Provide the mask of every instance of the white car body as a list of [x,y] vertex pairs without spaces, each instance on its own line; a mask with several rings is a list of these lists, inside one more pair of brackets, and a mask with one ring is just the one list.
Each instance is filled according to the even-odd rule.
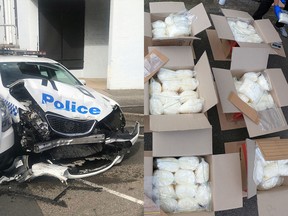
[[[94,155],[111,146],[117,150],[110,153],[106,151],[106,155],[113,155],[113,161],[107,166],[100,170],[99,169],[91,170],[85,174],[76,175],[69,173],[68,168],[58,167],[62,174],[66,173],[63,179],[68,178],[79,178],[94,175],[104,171],[121,161],[130,148],[137,140],[139,133],[139,123],[136,123],[135,127],[132,133],[124,133],[125,119],[118,103],[111,99],[84,85],[69,72],[64,66],[53,60],[47,58],[22,56],[0,56],[0,99],[4,100],[13,122],[13,127],[3,133],[0,132],[0,155],[13,146],[17,142],[17,146],[21,146],[24,152],[43,155],[47,155],[56,161],[61,159],[81,157],[83,158]],[[45,170],[36,173],[36,168],[50,166],[45,164],[39,164],[34,166],[34,176],[45,175]],[[51,176],[51,171],[55,168],[47,168],[47,174]],[[75,156],[70,152],[76,152]],[[54,175],[59,177],[59,173]],[[65,153],[66,149],[70,150]],[[63,169],[67,171],[63,173]],[[15,134],[15,141],[13,133]]]

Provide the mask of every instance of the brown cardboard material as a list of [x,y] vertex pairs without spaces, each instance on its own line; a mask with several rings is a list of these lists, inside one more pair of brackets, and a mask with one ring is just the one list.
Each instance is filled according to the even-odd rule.
[[145,83],[158,72],[160,68],[164,66],[168,61],[169,59],[164,55],[156,49],[151,49],[153,50],[149,51],[149,54],[145,56],[144,61],[144,83]]
[[[276,112],[279,117],[279,121],[276,122],[280,124],[272,124],[267,127],[267,123],[265,126],[265,121],[269,116],[269,110],[258,112],[258,117],[260,113],[260,124],[256,124],[246,116],[244,114],[244,118],[248,132],[250,137],[254,137],[258,136],[272,133],[280,131],[287,130],[288,126],[284,115],[280,107],[288,106],[288,99],[285,95],[285,92],[288,92],[288,86],[284,75],[281,69],[278,68],[274,69],[267,69],[267,65],[269,53],[269,49],[259,48],[233,48],[231,66],[230,70],[215,68],[212,69],[214,74],[215,80],[217,86],[218,92],[222,107],[224,113],[234,113],[239,112],[239,109],[234,106],[228,99],[229,95],[231,91],[236,92],[233,80],[233,76],[240,77],[245,73],[252,71],[260,71],[265,73],[270,81],[272,87],[271,94],[277,107],[273,110]],[[270,121],[270,119],[269,122],[274,123]]]
[[[191,47],[182,46],[178,47],[169,46],[167,47],[162,46],[160,47],[155,47],[162,53],[170,59],[165,66],[165,68],[176,70],[179,69],[195,69],[197,73],[196,77],[199,81],[200,85],[198,87],[199,96],[205,98],[205,101],[202,113],[191,114],[163,115],[150,115],[150,130],[153,131],[153,139],[160,140],[159,143],[155,141],[161,152],[162,144],[165,145],[165,142],[177,144],[181,138],[182,141],[182,145],[187,146],[182,149],[191,148],[191,140],[198,140],[202,142],[193,142],[193,146],[196,145],[195,149],[199,149],[196,153],[202,154],[207,153],[207,149],[212,155],[211,139],[212,127],[209,122],[205,113],[210,109],[217,104],[218,101],[214,84],[213,78],[206,53],[205,52],[194,67],[193,54]],[[144,114],[149,115],[149,87],[147,83],[144,86],[144,107],[145,105]],[[199,137],[201,133],[204,137]],[[201,145],[206,147],[201,149]],[[182,137],[179,137],[181,133]]]
[[148,133],[153,131],[150,130],[150,120],[149,115],[144,115],[144,133]]
[[236,41],[231,30],[228,23],[227,18],[238,18],[242,20],[251,22],[257,32],[263,40],[265,42],[259,43],[238,42],[239,46],[242,47],[268,48],[270,54],[278,55],[286,57],[284,47],[280,49],[276,49],[271,47],[272,42],[280,42],[282,41],[278,33],[269,19],[255,20],[246,12],[228,9],[221,9],[224,16],[211,14],[210,16],[216,30],[217,36],[213,33],[209,32],[208,35],[209,41],[211,45],[212,52],[215,60],[230,60],[229,56],[224,52],[221,53],[221,49],[216,50],[216,48],[222,45],[221,40]]
[[[225,210],[229,209],[242,207],[242,197],[240,165],[239,155],[237,153],[235,154],[211,155],[204,156],[205,160],[209,163],[210,173],[210,180],[212,191],[212,208],[213,208],[211,212],[198,212],[176,213],[167,214],[167,215],[180,216],[188,216],[192,215],[199,216],[213,216],[215,211]],[[150,176],[153,176],[153,171],[151,171]],[[222,189],[225,187],[225,190]]]
[[220,103],[220,101],[217,105],[217,111],[219,119],[220,125],[222,131],[235,129],[244,128],[246,127],[246,122],[245,124],[244,118],[240,119],[234,119],[234,114],[230,113],[223,113],[222,107]]
[[152,34],[151,24],[151,20],[150,13],[144,12],[144,55],[145,57],[148,53],[148,47],[151,46],[152,46],[152,40],[151,42]]
[[228,100],[235,106],[245,115],[250,119],[256,124],[259,124],[259,118],[256,110],[252,108],[246,103],[240,99],[238,95],[234,92],[231,91],[228,97]]
[[288,159],[288,140],[286,139],[281,139],[277,140],[262,140],[256,141],[256,142],[260,149],[263,156],[266,161],[275,160],[284,160]]
[[[288,212],[288,207],[286,203],[288,196],[288,192],[287,177],[285,177],[284,183],[282,186],[273,188],[269,190],[263,191],[257,191],[256,186],[256,185],[253,180],[254,161],[255,157],[255,150],[256,144],[258,141],[248,139],[246,140],[248,161],[247,160],[248,166],[248,198],[252,197],[257,194],[257,203],[259,215],[266,215],[264,216],[273,215],[283,215],[283,213]],[[288,155],[286,155],[286,158],[288,158]]]
[[145,32],[146,39],[150,38],[152,46],[188,46],[192,45],[193,41],[200,38],[195,37],[198,34],[211,26],[211,23],[208,16],[206,11],[202,3],[197,5],[191,9],[189,11],[197,16],[197,19],[193,22],[192,27],[191,36],[187,36],[170,38],[152,39],[151,27],[151,23],[158,20],[164,20],[169,14],[174,13],[180,12],[186,10],[184,2],[149,2],[150,12],[150,19],[145,19],[145,23],[144,25],[146,34]]

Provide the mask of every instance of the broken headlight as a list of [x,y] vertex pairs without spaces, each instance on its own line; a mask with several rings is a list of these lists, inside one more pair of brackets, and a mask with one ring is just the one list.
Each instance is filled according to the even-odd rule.
[[1,115],[2,127],[2,132],[4,132],[8,130],[11,126],[12,122],[11,117],[7,108],[3,100],[0,99],[0,111]]

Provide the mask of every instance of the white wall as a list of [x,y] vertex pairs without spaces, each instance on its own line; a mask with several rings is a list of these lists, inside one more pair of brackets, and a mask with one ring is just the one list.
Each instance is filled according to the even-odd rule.
[[83,76],[87,78],[107,78],[108,49],[109,26],[110,2],[106,0],[85,0],[85,26],[84,59],[84,63]]
[[109,45],[108,60],[107,83],[107,89],[143,89],[144,85],[143,83],[144,75],[144,60],[143,56],[144,42],[143,38],[144,32],[144,15],[143,17],[144,4],[144,0],[111,0]]
[[19,44],[21,49],[36,50],[40,49],[39,48],[39,28],[38,7],[38,0],[17,0],[18,23]]

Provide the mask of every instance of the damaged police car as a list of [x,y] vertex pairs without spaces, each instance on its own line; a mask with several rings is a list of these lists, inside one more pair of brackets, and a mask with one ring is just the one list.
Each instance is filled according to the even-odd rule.
[[[82,178],[98,174],[110,168],[115,164],[120,163],[131,147],[137,141],[139,134],[139,122],[135,124],[133,131],[129,132],[125,130],[125,118],[118,103],[88,87],[76,78],[61,64],[48,58],[27,56],[0,56],[0,112],[1,116],[0,145],[0,182],[15,180],[22,182],[43,175],[55,176],[62,181],[69,179]],[[101,160],[107,161],[96,166],[96,161]],[[90,164],[83,169],[83,164]]]

